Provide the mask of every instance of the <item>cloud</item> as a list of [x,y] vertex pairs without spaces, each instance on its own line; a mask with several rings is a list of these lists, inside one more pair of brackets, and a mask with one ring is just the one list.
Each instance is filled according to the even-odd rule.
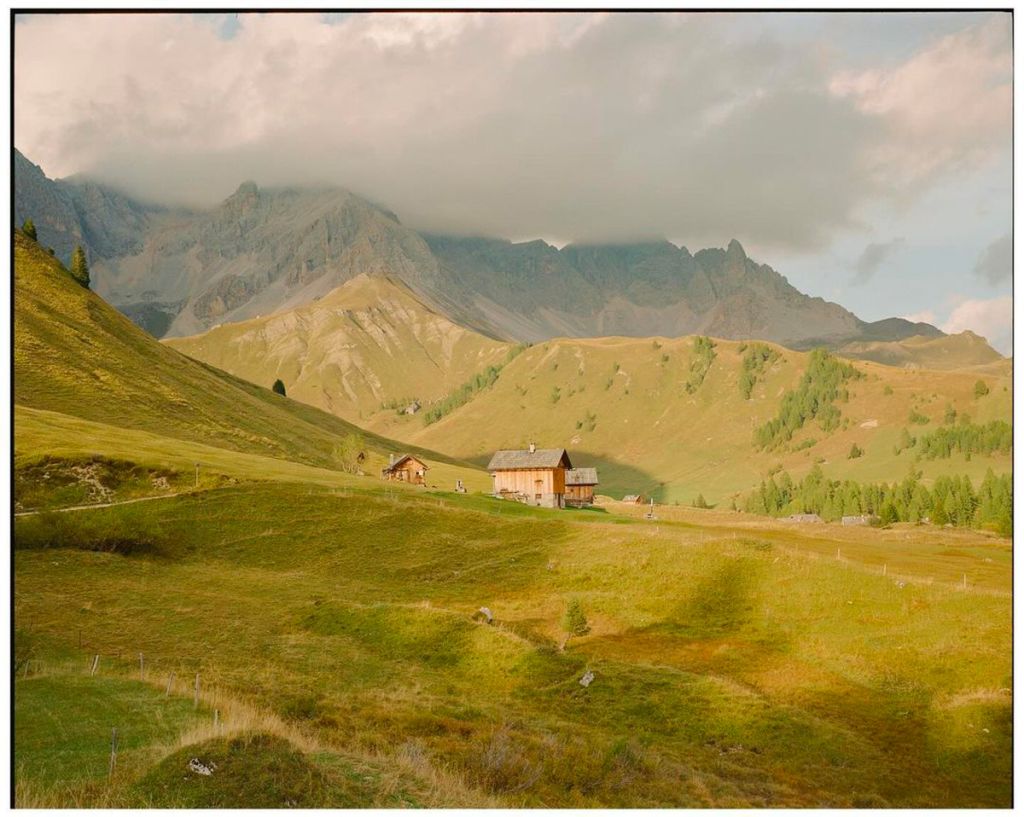
[[974,267],[974,274],[994,285],[1008,281],[1012,275],[1013,264],[1011,235],[1008,233],[989,244],[979,257]]
[[878,270],[884,261],[892,256],[904,244],[904,239],[900,237],[886,242],[867,244],[854,264],[854,275],[852,283],[857,284],[863,284],[868,282]]
[[384,203],[415,228],[523,237],[616,240],[660,234],[695,246],[722,245],[732,236],[766,249],[815,250],[827,246],[838,231],[863,228],[859,213],[872,201],[912,196],[936,179],[1009,147],[1009,17],[1004,15],[969,16],[962,32],[925,39],[919,50],[852,70],[845,56],[863,47],[864,32],[851,24],[847,33],[829,16],[800,15],[798,28],[762,15],[643,13],[437,13],[324,15],[269,13],[203,20],[201,15],[19,15],[15,33],[15,142],[52,176],[86,172],[150,199],[207,205],[225,197],[245,178],[264,184],[340,184]]
[[951,334],[968,330],[986,338],[993,347],[1004,354],[1012,354],[1012,319],[1013,305],[1011,296],[1002,296],[990,299],[968,299],[961,302],[953,309],[945,323],[940,328],[944,331]]

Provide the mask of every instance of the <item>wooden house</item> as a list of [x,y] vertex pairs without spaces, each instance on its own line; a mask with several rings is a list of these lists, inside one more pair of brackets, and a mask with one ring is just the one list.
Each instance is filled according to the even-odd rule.
[[407,454],[397,458],[391,454],[389,465],[382,470],[381,475],[383,480],[399,481],[415,485],[426,485],[425,473],[428,468],[424,462],[416,457]]
[[643,495],[636,494],[624,495],[622,502],[624,503],[641,505],[644,504],[645,500]]
[[488,466],[493,480],[493,495],[500,498],[511,499],[539,507],[560,508],[565,507],[566,483],[566,472],[573,467],[565,449],[538,449],[532,442],[527,450],[499,450],[493,456]]
[[594,501],[594,490],[598,483],[597,469],[592,467],[583,467],[581,468],[572,468],[566,472],[566,486],[565,501],[566,505],[581,506],[592,505]]

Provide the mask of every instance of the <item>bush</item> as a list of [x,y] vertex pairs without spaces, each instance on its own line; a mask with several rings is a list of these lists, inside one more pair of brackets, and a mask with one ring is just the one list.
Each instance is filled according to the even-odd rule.
[[272,389],[274,392],[282,396],[286,396],[286,389],[284,384],[281,379],[276,379],[273,384]]
[[853,459],[860,458],[864,453],[863,449],[858,446],[856,442],[854,442],[848,454],[848,459]]
[[26,219],[23,224],[22,231],[24,235],[34,241],[38,240],[36,228],[32,219]]
[[978,380],[975,385],[974,390],[974,394],[975,398],[980,398],[990,393],[990,390],[987,384],[982,380]]

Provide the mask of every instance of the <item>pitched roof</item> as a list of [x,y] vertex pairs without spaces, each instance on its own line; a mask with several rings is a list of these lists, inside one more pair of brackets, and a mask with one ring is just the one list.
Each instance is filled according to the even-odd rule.
[[399,465],[400,465],[407,460],[413,460],[421,465],[426,470],[427,468],[426,464],[421,460],[413,455],[404,454],[399,457],[397,457],[393,463],[389,463],[383,470],[385,472],[397,469]]
[[565,449],[537,449],[531,453],[529,450],[500,450],[495,452],[488,466],[489,471],[561,467],[573,468]]
[[566,485],[598,485],[597,469],[593,467],[582,467],[569,470],[566,475]]
[[636,494],[632,494],[630,495],[624,495],[622,502],[638,502],[643,496]]

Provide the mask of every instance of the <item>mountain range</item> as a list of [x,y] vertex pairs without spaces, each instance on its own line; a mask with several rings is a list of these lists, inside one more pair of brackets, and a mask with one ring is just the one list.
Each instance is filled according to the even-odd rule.
[[212,327],[311,304],[357,276],[385,277],[404,284],[428,307],[459,325],[500,341],[535,342],[557,337],[710,335],[727,339],[761,338],[797,349],[943,335],[935,326],[896,318],[866,323],[840,305],[801,293],[773,268],[750,259],[738,241],[694,253],[666,241],[613,245],[569,245],[560,249],[540,240],[517,243],[502,239],[421,233],[406,226],[389,209],[341,188],[261,188],[247,181],[217,207],[204,210],[166,207],[145,203],[94,181],[75,177],[55,181],[15,150],[15,220],[34,219],[41,243],[65,260],[77,243],[88,250],[95,291],[157,338],[197,334]]

